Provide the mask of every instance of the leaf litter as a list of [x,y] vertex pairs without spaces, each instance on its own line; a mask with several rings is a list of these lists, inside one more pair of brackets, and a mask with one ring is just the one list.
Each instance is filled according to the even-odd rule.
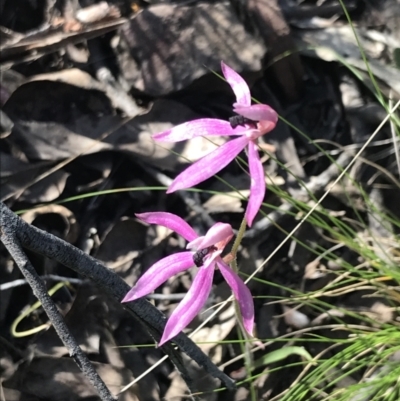
[[[372,86],[352,31],[335,1],[291,5],[262,1],[177,4],[94,2],[86,10],[67,0],[63,7],[57,2],[27,3],[20,1],[6,2],[0,20],[2,34],[0,64],[2,70],[1,196],[13,210],[28,210],[23,219],[70,242],[102,261],[132,285],[158,259],[183,250],[184,243],[175,235],[140,223],[134,215],[160,209],[179,215],[204,234],[216,220],[238,226],[246,204],[236,190],[246,197],[247,167],[240,159],[219,173],[228,186],[213,178],[201,184],[199,194],[179,193],[166,196],[164,177],[173,178],[186,167],[224,143],[224,138],[195,138],[183,143],[157,145],[150,136],[196,118],[230,119],[233,99],[227,84],[213,74],[221,60],[243,74],[258,102],[269,104],[309,138],[280,121],[275,130],[262,139],[272,152],[263,160],[268,187],[263,210],[267,217],[259,216],[243,242],[237,259],[244,279],[258,269],[257,279],[248,282],[256,307],[256,336],[265,342],[251,345],[255,363],[253,374],[263,374],[253,382],[260,400],[281,400],[304,369],[316,368],[310,361],[321,353],[334,357],[340,351],[328,347],[350,337],[349,327],[362,325],[364,330],[376,330],[398,322],[398,289],[386,270],[377,275],[365,250],[370,248],[389,267],[398,256],[400,189],[393,142],[388,123],[323,203],[317,219],[307,223],[272,258],[268,258],[307,210],[282,195],[283,191],[309,208],[340,173],[326,154],[345,167],[387,114],[371,92]],[[40,275],[69,282],[52,296],[72,332],[114,394],[148,370],[153,369],[119,396],[122,401],[190,400],[185,383],[169,360],[159,364],[164,354],[120,306],[97,290],[94,285],[60,265],[33,253],[30,258]],[[0,400],[96,400],[96,393],[80,372],[52,329],[15,339],[9,331],[16,318],[36,301],[27,285],[1,286],[22,279],[4,249],[0,250],[0,280]],[[248,383],[239,381],[246,377],[232,301],[207,323],[216,307],[229,298],[230,290],[217,273],[209,299],[187,332],[205,323],[192,337],[211,360],[239,382],[236,392],[214,392],[221,384],[183,355],[201,400],[251,400]],[[362,44],[382,92],[399,99],[399,71],[394,66],[400,32],[395,22],[399,4],[394,0],[361,7],[347,2]],[[167,281],[148,299],[169,317],[192,283],[194,271],[186,271]],[[327,385],[322,382],[307,391],[316,400],[358,383],[368,383],[368,369]],[[47,323],[47,316],[38,308],[20,322],[18,329],[23,332]],[[351,235],[340,242],[334,232],[340,228],[339,220],[351,227]],[[307,342],[301,333],[323,337],[325,343]],[[94,195],[59,205],[65,199],[90,192]],[[102,195],[94,193],[118,188],[129,190]],[[326,377],[339,377],[340,370],[333,366]],[[329,250],[329,259],[316,258],[323,250]],[[45,281],[50,291],[55,282],[49,279]],[[311,192],[305,191],[298,179],[302,180]],[[386,16],[394,17],[383,27]]]

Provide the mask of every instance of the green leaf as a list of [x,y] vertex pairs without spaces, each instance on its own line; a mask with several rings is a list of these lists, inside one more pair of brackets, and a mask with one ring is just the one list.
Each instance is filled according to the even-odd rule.
[[289,347],[284,347],[278,350],[276,350],[264,355],[260,358],[254,361],[253,369],[260,367],[277,362],[283,360],[289,356],[295,354],[303,357],[309,361],[312,360],[312,357],[304,347],[294,346],[287,346]]

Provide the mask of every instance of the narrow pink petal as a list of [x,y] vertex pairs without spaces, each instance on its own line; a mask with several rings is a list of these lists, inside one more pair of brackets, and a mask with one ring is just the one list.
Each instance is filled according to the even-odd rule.
[[163,226],[170,229],[180,235],[189,242],[193,240],[199,236],[197,234],[189,224],[180,217],[176,215],[166,212],[150,212],[146,213],[135,214],[137,218],[141,220],[150,224],[155,224]]
[[247,207],[245,214],[246,220],[250,228],[256,215],[260,209],[262,203],[265,195],[266,186],[265,185],[264,171],[259,157],[257,145],[253,141],[249,141],[248,151],[249,169],[251,182],[250,187],[250,194]]
[[199,246],[202,242],[204,238],[204,236],[200,236],[187,244],[186,249],[189,249],[195,251],[199,250]]
[[236,72],[231,68],[225,64],[226,63],[221,62],[222,73],[234,92],[237,100],[237,103],[244,106],[250,106],[251,102],[251,96],[249,88],[247,84],[243,78]]
[[227,265],[221,260],[221,261],[217,263],[222,275],[232,290],[235,297],[238,302],[243,319],[243,323],[246,330],[253,337],[254,319],[254,305],[252,296],[250,291],[248,288],[236,273]]
[[243,135],[226,143],[193,164],[177,176],[168,189],[166,193],[171,193],[181,189],[184,189],[192,187],[216,174],[231,162],[244,148],[249,141],[247,137]]
[[156,134],[152,136],[153,140],[164,142],[177,142],[190,139],[201,136],[225,136],[240,135],[243,128],[238,127],[233,129],[228,121],[217,119],[209,119],[205,118],[187,122],[176,126],[171,129]]
[[169,278],[193,266],[194,266],[193,257],[193,252],[181,252],[169,256],[160,260],[154,264],[142,275],[133,288],[129,291],[121,302],[129,302],[137,299],[149,294],[157,288]]
[[211,289],[214,272],[213,266],[206,269],[200,268],[188,292],[174,311],[167,322],[164,332],[159,344],[160,346],[181,332],[194,318],[200,311],[207,300]]
[[272,123],[274,128],[278,120],[278,116],[275,110],[269,106],[264,104],[257,104],[249,106],[243,106],[240,104],[236,105],[235,103],[234,107],[234,111],[238,114],[255,121],[268,121]]
[[224,247],[229,240],[234,236],[233,230],[230,224],[224,223],[216,223],[208,230],[205,236],[199,237],[192,242],[188,243],[187,248],[190,249],[203,249],[219,243],[224,243]]

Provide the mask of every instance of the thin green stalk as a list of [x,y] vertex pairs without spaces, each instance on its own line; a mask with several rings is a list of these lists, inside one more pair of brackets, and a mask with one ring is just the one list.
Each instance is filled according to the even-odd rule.
[[253,368],[253,354],[251,353],[250,346],[251,343],[248,341],[249,336],[244,327],[242,322],[242,318],[240,310],[237,302],[235,299],[234,303],[235,307],[235,311],[239,325],[238,331],[238,335],[241,340],[240,344],[241,350],[244,356],[244,360],[247,378],[249,379],[249,385],[251,400],[253,401],[257,401],[257,394],[252,379],[250,381]]
[[238,233],[235,240],[231,250],[231,254],[234,258],[231,264],[231,266],[237,274],[238,270],[236,258],[236,255],[241,242],[245,233],[246,228],[247,224],[245,219],[244,217],[239,228]]
[[[248,341],[250,337],[244,327],[243,322],[242,315],[237,301],[234,300],[235,313],[239,327],[238,333],[240,338],[245,340],[244,343],[240,341],[241,350],[244,356],[244,359],[247,376],[250,377],[252,370],[253,362],[253,355],[250,349],[250,342]],[[231,262],[229,263],[231,268],[237,273],[239,271],[237,263],[237,252],[246,230],[247,223],[245,218],[243,218],[233,245],[231,250],[231,254],[233,258]],[[257,395],[252,381],[250,381],[250,393],[252,401],[257,401]]]

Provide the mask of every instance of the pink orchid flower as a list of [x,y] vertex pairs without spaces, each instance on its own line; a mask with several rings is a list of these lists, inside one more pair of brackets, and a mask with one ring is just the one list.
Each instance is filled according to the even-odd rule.
[[251,97],[250,90],[243,78],[232,69],[222,62],[221,64],[223,74],[235,94],[237,102],[233,104],[233,111],[238,114],[231,118],[229,122],[224,120],[204,118],[184,123],[166,131],[153,135],[154,140],[168,142],[177,142],[190,139],[199,136],[240,136],[226,143],[193,164],[176,177],[166,192],[171,193],[181,189],[190,188],[211,177],[225,167],[247,146],[251,182],[250,189],[250,194],[245,216],[248,225],[251,226],[254,219],[260,208],[265,195],[265,184],[264,173],[257,147],[257,139],[275,128],[278,118],[277,114],[270,106],[263,104],[251,105]]
[[181,332],[194,318],[198,314],[205,303],[210,293],[215,269],[218,268],[226,281],[231,288],[240,308],[244,326],[248,333],[252,335],[254,320],[254,308],[252,296],[248,288],[235,272],[226,264],[220,256],[226,245],[232,238],[234,234],[231,225],[223,223],[216,223],[209,229],[205,236],[198,236],[191,226],[181,218],[173,214],[165,212],[154,212],[150,213],[135,214],[139,219],[150,224],[157,224],[168,228],[176,232],[188,241],[187,247],[190,251],[177,253],[166,257],[153,264],[142,276],[121,302],[129,302],[142,297],[152,292],[169,278],[196,265],[199,269],[188,292],[171,315],[167,323],[162,337],[159,344],[160,346]]

